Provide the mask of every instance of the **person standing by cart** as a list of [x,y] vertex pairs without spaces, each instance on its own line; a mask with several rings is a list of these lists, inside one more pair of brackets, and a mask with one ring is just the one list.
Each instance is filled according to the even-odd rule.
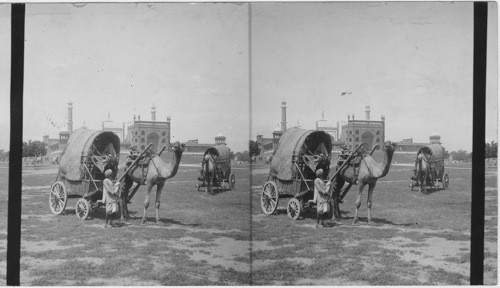
[[[105,204],[106,210],[105,221],[105,228],[113,227],[112,219],[111,217],[118,211],[117,204],[118,200],[118,196],[119,182],[115,183],[114,184],[112,180],[113,172],[110,168],[104,172],[106,178],[103,182],[103,201]],[[107,224],[109,219],[109,225]]]
[[314,199],[309,201],[317,204],[317,223],[316,228],[322,228],[324,219],[326,218],[329,213],[331,208],[329,203],[330,197],[329,192],[331,183],[330,181],[324,182],[323,179],[323,169],[319,169],[315,172],[317,177],[314,181]]

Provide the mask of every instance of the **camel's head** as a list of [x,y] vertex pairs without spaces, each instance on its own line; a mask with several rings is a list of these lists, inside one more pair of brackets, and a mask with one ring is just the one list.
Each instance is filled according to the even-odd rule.
[[173,150],[175,153],[179,153],[181,154],[183,153],[185,148],[185,144],[183,143],[178,142],[180,141],[176,141],[173,145]]
[[391,153],[392,154],[396,149],[397,145],[396,143],[392,143],[391,141],[386,141],[384,144],[384,149],[387,153]]

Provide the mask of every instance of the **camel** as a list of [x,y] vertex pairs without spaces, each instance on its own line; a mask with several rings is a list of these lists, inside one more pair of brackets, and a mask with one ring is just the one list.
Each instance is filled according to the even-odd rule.
[[[357,179],[358,189],[355,214],[353,221],[353,225],[357,223],[358,219],[358,213],[361,203],[361,198],[364,187],[368,185],[367,214],[368,223],[371,223],[371,215],[372,195],[378,179],[385,177],[389,171],[390,166],[394,151],[397,145],[388,140],[384,145],[384,159],[382,163],[378,163],[368,154],[364,155],[359,165],[359,170]],[[356,183],[353,165],[346,165],[334,180],[332,187],[332,193],[333,191],[336,207],[335,207],[338,212],[338,202],[340,190],[346,181],[351,185]],[[339,217],[341,213],[338,213],[335,217]]]
[[168,165],[163,162],[161,158],[153,153],[145,153],[145,158],[149,158],[149,162],[145,168],[140,163],[130,170],[124,178],[122,185],[120,185],[122,189],[120,194],[122,206],[121,213],[121,219],[122,221],[129,216],[127,205],[129,198],[129,190],[134,182],[137,184],[132,193],[132,197],[142,183],[146,184],[146,197],[144,203],[144,207],[141,225],[146,225],[146,219],[147,211],[149,204],[149,199],[151,191],[154,186],[157,188],[155,205],[156,209],[156,223],[161,224],[159,215],[160,199],[163,188],[166,180],[175,176],[178,170],[184,148],[184,144],[177,142],[174,145],[172,162]]
[[429,175],[429,169],[428,156],[424,153],[423,152],[418,155],[417,154],[416,165],[416,178],[420,183],[419,187],[419,191],[421,194],[423,189],[424,191],[427,184],[427,180]]
[[209,153],[205,155],[203,168],[204,178],[206,182],[206,191],[208,192],[210,191],[210,187],[213,183],[215,176],[215,163],[214,156]]

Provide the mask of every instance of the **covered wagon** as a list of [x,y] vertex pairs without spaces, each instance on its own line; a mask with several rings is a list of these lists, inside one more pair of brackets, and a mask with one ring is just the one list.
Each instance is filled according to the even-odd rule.
[[59,171],[55,181],[51,187],[49,202],[50,211],[57,216],[65,210],[67,204],[68,198],[75,197],[79,198],[75,207],[75,211],[78,218],[82,219],[86,219],[93,209],[98,206],[98,200],[102,199],[104,173],[107,169],[111,169],[115,178],[117,173],[120,153],[120,139],[114,132],[106,131],[98,131],[81,128],[74,131],[69,138],[67,145],[60,157],[59,166]]
[[317,169],[323,169],[324,175],[328,175],[329,171],[332,146],[332,139],[330,135],[323,131],[311,130],[307,130],[294,127],[285,131],[281,137],[271,159],[270,167],[270,171],[266,182],[263,186],[261,194],[261,207],[264,213],[268,215],[274,213],[278,205],[280,197],[287,198],[292,198],[288,201],[287,208],[287,214],[292,219],[297,219],[308,204],[308,200],[313,199],[314,195],[314,181],[316,177],[315,173]]

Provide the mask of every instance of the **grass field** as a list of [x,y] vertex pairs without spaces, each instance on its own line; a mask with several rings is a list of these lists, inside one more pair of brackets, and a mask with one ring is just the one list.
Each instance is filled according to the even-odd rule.
[[[51,215],[48,204],[49,188],[56,176],[57,167],[27,167],[23,170],[21,276],[21,285],[312,285],[465,285],[469,284],[471,171],[470,166],[455,164],[446,165],[450,176],[450,188],[422,195],[408,188],[411,166],[393,165],[388,175],[379,181],[374,193],[372,211],[373,225],[366,224],[366,191],[363,196],[359,225],[352,227],[356,186],[348,193],[341,208],[346,217],[341,224],[319,229],[315,228],[314,213],[306,214],[306,218],[295,221],[288,219],[285,209],[288,198],[281,199],[276,215],[265,216],[260,207],[260,190],[267,177],[268,167],[264,165],[253,165],[251,171],[248,165],[232,165],[236,176],[236,190],[209,195],[194,189],[199,165],[183,164],[175,177],[167,182],[162,196],[161,213],[163,225],[154,225],[154,205],[151,201],[148,216],[149,226],[139,226],[145,191],[143,186],[137,193],[129,207],[135,218],[131,225],[108,229],[104,228],[103,211],[97,211],[90,220],[80,221],[73,212],[77,198],[70,199],[64,215],[55,216]],[[497,170],[489,167],[486,171],[485,284],[497,284]],[[7,204],[7,168],[0,166],[0,212],[4,214],[0,223],[0,278],[5,279]]]
[[103,211],[96,212],[93,219],[82,221],[74,215],[74,206],[78,198],[70,199],[64,215],[52,216],[48,205],[48,191],[56,176],[54,167],[37,170],[27,168],[23,175],[23,183],[21,271],[21,285],[241,285],[250,283],[250,265],[249,261],[250,243],[249,166],[232,165],[236,178],[236,190],[228,190],[212,195],[197,191],[195,185],[199,170],[198,165],[186,165],[180,167],[178,174],[167,183],[162,194],[161,215],[163,225],[154,225],[154,202],[151,202],[148,212],[149,226],[139,226],[146,189],[141,187],[128,207],[134,218],[131,225],[108,229],[104,228]]
[[[471,168],[464,165],[451,165],[446,169],[450,175],[450,186],[448,190],[442,190],[424,195],[416,191],[410,191],[409,184],[411,167],[407,165],[393,165],[388,175],[379,180],[373,196],[372,215],[375,224],[368,225],[366,221],[366,189],[363,194],[359,225],[352,226],[357,186],[353,186],[341,205],[341,210],[345,215],[339,226],[330,222],[330,227],[316,228],[315,212],[306,214],[304,219],[290,220],[286,214],[286,204],[290,198],[281,198],[275,215],[265,216],[260,207],[261,185],[266,182],[268,170],[265,165],[252,167],[252,212],[253,218],[252,239],[256,241],[268,241],[270,246],[264,248],[254,245],[252,250],[253,282],[259,285],[443,285],[469,285],[471,194]],[[485,284],[497,284],[497,170],[489,169],[486,174],[486,211]]]

